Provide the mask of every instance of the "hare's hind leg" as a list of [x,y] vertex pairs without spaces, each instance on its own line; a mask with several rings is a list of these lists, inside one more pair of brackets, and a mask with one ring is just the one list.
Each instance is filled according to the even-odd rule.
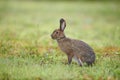
[[78,66],[83,66],[83,63],[79,56],[75,55],[74,57],[75,61],[78,61],[76,62],[80,65]]
[[83,63],[79,57],[78,59],[78,64],[81,66],[83,66]]
[[86,62],[88,66],[91,66],[92,68],[92,62]]

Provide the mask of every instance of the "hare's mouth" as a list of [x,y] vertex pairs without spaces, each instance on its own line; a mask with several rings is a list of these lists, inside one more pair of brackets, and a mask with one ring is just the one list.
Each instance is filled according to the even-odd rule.
[[52,39],[56,39],[57,38],[51,37]]
[[57,39],[56,38],[51,35],[52,40],[53,39]]

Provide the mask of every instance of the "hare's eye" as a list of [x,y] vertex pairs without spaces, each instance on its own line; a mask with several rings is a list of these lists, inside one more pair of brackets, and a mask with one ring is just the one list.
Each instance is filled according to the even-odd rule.
[[58,32],[55,33],[58,34]]

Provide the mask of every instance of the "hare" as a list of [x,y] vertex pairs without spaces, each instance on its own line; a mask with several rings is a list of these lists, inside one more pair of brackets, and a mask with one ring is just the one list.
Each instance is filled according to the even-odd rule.
[[93,50],[88,44],[84,42],[79,40],[71,39],[65,36],[64,30],[66,26],[66,22],[62,17],[60,20],[60,28],[53,31],[52,35],[51,33],[51,38],[57,40],[57,42],[61,50],[65,53],[66,53],[66,54],[68,58],[68,64],[71,64],[72,60],[73,57],[81,67],[82,65],[83,67],[83,63],[87,63],[88,66],[92,66],[92,65],[95,61],[95,54]]

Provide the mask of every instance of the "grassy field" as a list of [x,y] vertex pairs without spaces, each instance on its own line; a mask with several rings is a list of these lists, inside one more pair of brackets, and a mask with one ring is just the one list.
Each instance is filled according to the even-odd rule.
[[[119,2],[64,2],[33,2],[23,1],[19,2],[15,1],[10,1],[6,2],[4,1],[0,1],[0,80],[120,80],[120,11],[120,7]],[[63,18],[67,21],[67,26],[65,32],[67,36],[75,39],[79,39],[84,41],[90,45],[94,50],[96,54],[96,61],[94,67],[87,67],[85,64],[83,67],[79,67],[74,61],[69,67],[67,64],[67,58],[65,54],[59,49],[56,41],[52,40],[50,36],[53,30],[59,27],[59,18]]]

